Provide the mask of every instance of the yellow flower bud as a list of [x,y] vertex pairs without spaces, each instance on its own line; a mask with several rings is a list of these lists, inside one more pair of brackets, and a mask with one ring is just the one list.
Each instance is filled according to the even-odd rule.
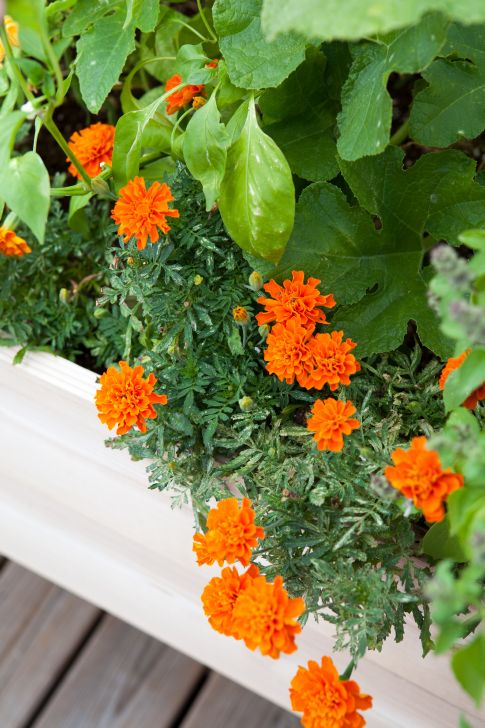
[[246,308],[242,306],[236,306],[232,312],[234,320],[238,325],[245,326],[249,323],[250,315]]
[[249,277],[249,284],[250,288],[254,291],[258,291],[262,289],[263,285],[263,279],[261,274],[257,271],[253,271]]
[[65,288],[61,288],[59,292],[59,301],[64,304],[68,303],[69,299],[69,293],[67,289]]
[[133,256],[128,256],[127,261],[128,265],[133,266],[135,262],[135,260]]
[[193,281],[194,285],[198,286],[201,285],[204,280],[204,279],[201,275],[197,274],[194,277]]
[[206,100],[204,97],[200,96],[196,96],[193,98],[192,107],[197,110],[206,104]]
[[255,404],[253,399],[249,396],[245,396],[240,399],[239,399],[238,403],[241,410],[241,411],[245,412],[249,412],[253,409]]

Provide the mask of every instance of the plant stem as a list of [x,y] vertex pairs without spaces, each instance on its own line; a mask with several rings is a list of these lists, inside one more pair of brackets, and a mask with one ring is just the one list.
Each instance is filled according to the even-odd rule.
[[213,42],[211,36],[211,38],[207,38],[200,33],[194,28],[187,23],[183,21],[177,19],[173,19],[171,22],[178,25],[182,26],[186,28],[190,31],[192,32],[204,42]]
[[197,5],[202,21],[214,43],[217,43],[217,37],[212,29],[209,24],[205,16],[205,14],[202,8],[201,1],[202,0],[197,0]]
[[402,124],[390,138],[390,144],[392,145],[399,146],[409,135],[409,119]]
[[53,109],[51,105],[47,110],[45,117],[43,120],[47,129],[70,160],[78,171],[82,178],[90,188],[91,186],[91,179],[73,151],[71,150],[52,117]]

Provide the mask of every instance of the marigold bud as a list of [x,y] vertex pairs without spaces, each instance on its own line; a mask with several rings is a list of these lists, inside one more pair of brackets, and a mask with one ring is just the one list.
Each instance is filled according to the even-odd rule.
[[237,306],[232,310],[234,320],[238,325],[245,326],[249,323],[250,315],[248,311],[245,307],[241,306]]
[[263,285],[263,279],[261,274],[257,271],[253,271],[249,277],[249,284],[250,288],[254,291],[258,291],[262,289]]
[[253,399],[249,396],[245,396],[240,399],[239,399],[238,403],[241,410],[241,411],[245,412],[249,412],[250,411],[254,408],[255,404]]
[[135,260],[133,256],[128,256],[127,260],[127,264],[131,266],[133,266],[135,262]]
[[192,103],[192,107],[196,110],[202,107],[206,104],[206,100],[204,97],[200,96],[195,96]]
[[68,303],[69,299],[69,293],[67,289],[65,288],[61,288],[59,292],[59,301],[64,304]]
[[93,313],[93,316],[97,319],[99,319],[105,316],[108,312],[105,308],[100,307],[96,307]]
[[197,274],[194,277],[193,282],[195,286],[198,286],[202,284],[204,280],[204,279],[201,275]]
[[266,338],[270,331],[270,327],[268,324],[264,324],[258,327],[258,331],[262,339],[266,339]]
[[92,191],[99,196],[105,198],[110,196],[110,189],[107,183],[102,177],[97,177],[92,180],[91,185]]

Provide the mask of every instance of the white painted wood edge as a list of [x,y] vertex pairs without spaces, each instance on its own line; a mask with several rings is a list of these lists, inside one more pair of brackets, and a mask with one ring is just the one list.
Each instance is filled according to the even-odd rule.
[[[169,494],[149,491],[143,463],[131,461],[126,453],[104,448],[104,440],[110,432],[98,422],[93,402],[97,375],[64,359],[43,353],[27,354],[22,365],[11,366],[14,350],[0,347],[0,553],[94,603],[280,705],[289,709],[288,685],[298,665],[332,652],[332,627],[325,623],[309,622],[298,639],[299,651],[275,661],[250,652],[240,643],[213,632],[206,622],[200,603],[200,592],[216,570],[196,567],[192,551],[193,518],[189,509],[171,510]],[[363,690],[374,695],[374,708],[365,715],[370,728],[455,728],[460,710],[466,710],[472,721],[485,726],[485,713],[477,711],[460,689],[449,670],[448,659],[430,656],[422,660],[416,627],[409,625],[404,641],[398,645],[389,639],[381,653],[369,653],[359,665],[357,678]],[[347,656],[336,654],[335,659],[340,669],[346,664]]]

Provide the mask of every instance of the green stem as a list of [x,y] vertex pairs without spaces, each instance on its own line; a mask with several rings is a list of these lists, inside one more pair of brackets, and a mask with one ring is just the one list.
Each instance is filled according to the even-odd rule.
[[197,36],[204,42],[211,42],[213,38],[207,38],[200,33],[194,28],[187,23],[183,21],[176,19],[172,19],[172,23],[180,25],[186,28]]
[[201,1],[202,0],[197,0],[197,5],[202,21],[214,43],[217,43],[217,37],[212,29],[209,24],[205,16],[205,14],[202,8]]
[[390,138],[390,144],[392,145],[399,146],[409,135],[409,119],[402,124]]
[[91,179],[73,151],[71,150],[52,117],[53,109],[51,105],[47,110],[44,120],[44,125],[70,160],[88,186],[91,187]]
[[48,35],[43,24],[41,22],[41,28],[40,32],[42,45],[47,57],[47,59],[56,78],[56,96],[55,103],[56,107],[61,105],[64,99],[64,90],[63,92],[64,80],[63,75],[56,55],[53,49]]
[[175,133],[184,119],[186,117],[191,113],[193,112],[193,108],[189,107],[177,120],[172,129],[170,143],[172,148],[174,141]]
[[7,59],[11,69],[23,92],[26,99],[32,102],[35,101],[35,97],[30,90],[26,81],[18,66],[8,39],[4,25],[0,22],[0,40],[4,48]]

